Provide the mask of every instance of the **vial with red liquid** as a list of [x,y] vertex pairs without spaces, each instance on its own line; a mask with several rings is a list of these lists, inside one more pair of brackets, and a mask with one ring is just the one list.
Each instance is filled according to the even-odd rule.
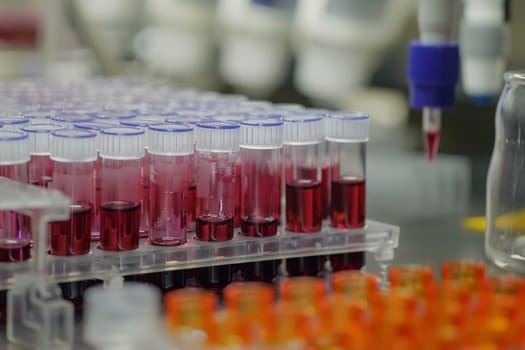
[[101,201],[100,190],[101,186],[100,167],[101,163],[100,152],[100,146],[101,140],[99,131],[106,128],[114,126],[111,124],[99,122],[81,122],[79,123],[75,123],[74,127],[79,129],[96,131],[97,135],[97,159],[95,163],[93,177],[94,175],[94,181],[95,187],[94,198],[95,204],[93,208],[93,217],[91,229],[91,241],[98,241],[100,238],[100,230],[99,226],[100,222],[100,207]]
[[[30,222],[29,217],[12,211],[6,211],[2,210],[0,213],[0,262],[17,262],[29,259],[31,254],[30,245],[31,236],[30,233]],[[30,158],[29,151],[29,142],[27,134],[19,131],[0,130],[0,176],[24,183],[28,183],[28,163]]]
[[189,201],[189,186],[192,174],[194,143],[193,127],[182,124],[159,124],[150,126],[147,131],[147,139],[149,158],[149,239],[152,244],[167,246],[184,244],[187,240]]
[[[366,166],[366,145],[369,138],[369,115],[358,112],[331,113],[326,119],[326,133],[325,137],[328,147],[330,162],[331,189],[330,200],[331,205],[330,216],[330,226],[340,229],[357,229],[365,226],[366,212],[365,190]],[[352,253],[350,254],[340,254],[331,256],[332,267],[335,271],[343,269],[360,269],[364,262],[364,253]]]
[[145,131],[139,128],[127,127],[112,127],[100,130],[100,156],[101,160],[100,171],[100,249],[112,251],[124,251],[136,249],[139,243],[139,239],[142,193],[143,189],[141,171],[145,145]]
[[70,198],[70,219],[64,221],[52,222],[50,226],[50,234],[51,238],[50,251],[51,255],[67,256],[83,255],[89,253],[91,244],[91,230],[94,202],[94,170],[97,157],[97,133],[92,131],[80,129],[65,129],[54,131],[50,136],[50,156],[53,163],[53,181],[51,187],[60,191]]
[[323,208],[321,186],[321,173],[323,126],[323,120],[321,116],[304,115],[299,114],[295,115],[288,115],[284,117],[284,135],[283,154],[286,213],[286,229],[293,232],[304,233],[321,232],[322,224]]
[[195,234],[197,239],[210,242],[229,240],[233,238],[235,195],[235,187],[238,180],[235,170],[236,160],[239,147],[239,138],[240,124],[210,121],[196,124],[196,143],[195,168],[197,192],[197,201]]
[[64,126],[57,124],[48,124],[32,124],[22,128],[21,131],[22,131],[28,134],[30,149],[29,176],[29,182],[34,185],[47,188],[52,179],[53,167],[53,163],[50,158],[50,134],[53,132],[64,128]]

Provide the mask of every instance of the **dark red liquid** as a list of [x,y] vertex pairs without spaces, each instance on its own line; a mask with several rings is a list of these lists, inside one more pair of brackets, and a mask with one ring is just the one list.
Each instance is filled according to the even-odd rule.
[[90,206],[80,206],[76,205],[71,207],[71,215],[69,220],[51,223],[50,227],[51,235],[51,254],[61,256],[81,255],[89,253],[90,249],[91,239],[92,209]]
[[331,182],[331,226],[342,229],[347,228],[362,228],[365,224],[365,183],[364,179],[342,179],[340,180],[335,180]]
[[241,166],[239,163],[235,165],[235,169],[234,200],[234,227],[239,227],[241,224],[241,198],[242,192],[241,183],[240,178],[241,180]]
[[272,282],[275,277],[276,277],[279,264],[279,260],[270,260],[268,261],[262,261],[258,262],[246,263],[241,265],[241,274],[244,280],[247,281]]
[[335,272],[343,270],[357,270],[361,269],[364,265],[365,259],[365,252],[356,252],[354,253],[348,253],[331,255],[330,258],[332,269]]
[[260,237],[275,236],[278,232],[278,221],[273,218],[242,218],[241,221],[241,230],[242,234],[247,236],[254,237]]
[[7,238],[0,241],[0,262],[18,262],[23,261],[29,259],[31,255],[30,242],[27,240],[9,239]]
[[287,271],[290,276],[319,276],[323,270],[324,261],[324,257],[320,256],[312,256],[310,257],[305,257],[286,259],[286,265]]
[[146,153],[142,160],[142,176],[143,196],[141,202],[140,229],[139,233],[139,237],[148,237],[149,227],[149,192],[150,184],[149,171],[148,171],[150,164],[150,154]]
[[186,280],[185,277],[185,270],[180,270],[178,271],[173,271],[159,272],[144,274],[133,276],[126,276],[125,280],[130,281],[146,283],[151,284],[162,290],[160,291],[166,292],[171,290],[185,287]]
[[196,205],[197,201],[196,200],[196,185],[197,184],[193,183],[189,185],[188,204],[188,210],[187,223],[190,224],[195,221]]
[[233,239],[233,234],[234,222],[233,218],[220,215],[202,215],[196,219],[196,226],[195,228],[196,238],[203,241],[207,241],[211,242],[216,241],[224,241]]
[[316,181],[301,180],[293,183],[286,183],[286,229],[293,232],[320,232],[322,225],[322,212],[321,189],[321,183]]
[[322,177],[321,190],[321,194],[323,209],[322,218],[325,219],[329,217],[330,213],[330,170],[328,165],[326,165],[322,167]]
[[426,137],[425,142],[427,157],[428,160],[431,161],[434,159],[437,154],[439,146],[440,132],[438,131],[429,131],[431,132],[426,132],[425,137]]
[[222,266],[215,266],[196,269],[194,273],[195,280],[197,287],[219,290],[223,289],[227,285],[232,282],[232,269],[231,265],[226,265]]
[[100,238],[100,219],[101,197],[101,182],[102,180],[100,175],[101,171],[100,169],[101,163],[99,157],[95,163],[94,175],[95,191],[95,203],[94,212],[91,231],[91,241],[98,241]]
[[100,226],[100,249],[115,251],[123,251],[137,249],[139,241],[140,217],[140,203],[128,201],[114,201],[102,204],[101,208],[100,217],[101,221]]

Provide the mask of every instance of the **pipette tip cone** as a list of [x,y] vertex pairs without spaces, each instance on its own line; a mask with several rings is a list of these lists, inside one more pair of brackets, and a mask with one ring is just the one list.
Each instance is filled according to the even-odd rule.
[[427,131],[429,132],[425,132],[425,145],[427,156],[428,161],[432,161],[437,155],[438,150],[439,146],[440,132],[438,131]]

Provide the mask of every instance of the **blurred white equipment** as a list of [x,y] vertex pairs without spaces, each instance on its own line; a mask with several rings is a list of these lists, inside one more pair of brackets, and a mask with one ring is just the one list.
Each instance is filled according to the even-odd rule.
[[408,0],[298,0],[294,25],[294,42],[296,46],[297,63],[294,75],[294,79],[297,89],[317,102],[331,106],[358,86],[367,85],[374,71],[383,58],[382,54],[399,36],[410,14],[415,11],[415,1]]
[[219,72],[224,80],[240,91],[246,94],[259,97],[265,97],[272,93],[285,79],[289,61],[288,33],[295,1],[284,0],[220,0],[218,4],[218,22],[222,31],[220,43]]

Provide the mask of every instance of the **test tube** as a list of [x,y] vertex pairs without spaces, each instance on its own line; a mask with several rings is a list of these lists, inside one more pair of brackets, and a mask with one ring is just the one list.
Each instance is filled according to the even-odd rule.
[[195,169],[197,189],[197,202],[196,225],[195,231],[197,239],[204,241],[225,241],[233,238],[234,196],[236,183],[239,179],[235,176],[235,165],[239,144],[239,134],[240,126],[236,124],[223,122],[204,122],[196,124],[196,162]]
[[50,158],[50,134],[53,132],[64,128],[64,126],[57,124],[31,124],[20,129],[24,132],[28,134],[30,147],[30,161],[28,166],[29,170],[29,182],[37,186],[48,187],[48,184],[52,181],[53,167],[53,163]]
[[[16,262],[26,260],[30,258],[30,226],[29,217],[12,211],[0,211],[0,262]],[[27,134],[17,131],[12,131],[0,130],[0,176],[24,183],[28,183],[29,142]]]
[[323,135],[322,118],[318,116],[289,115],[284,117],[284,133],[283,156],[285,183],[286,223],[286,230],[294,232],[305,233],[320,232],[322,227],[321,177],[321,171],[320,167],[322,154],[321,143]]
[[94,201],[94,168],[97,157],[96,148],[96,133],[92,131],[79,129],[65,129],[54,131],[51,135],[50,150],[53,163],[53,178],[52,187],[61,191],[71,199],[70,212],[70,219],[58,222],[53,222],[50,227],[51,235],[51,245],[50,254],[61,256],[81,255],[89,253],[91,244],[91,229]]
[[[355,229],[364,227],[366,216],[365,188],[366,160],[366,146],[369,136],[369,116],[360,112],[331,113],[325,120],[326,132],[325,138],[327,143],[330,162],[330,226],[341,229]],[[363,252],[336,254],[329,257],[333,271],[359,269],[363,266],[365,257]]]
[[149,234],[150,242],[155,245],[179,245],[186,242],[188,225],[187,221],[189,186],[192,174],[192,162],[194,147],[193,127],[181,124],[161,124],[150,126],[147,131],[148,145],[148,151],[150,159],[150,168],[148,172],[150,177],[149,196]]
[[123,251],[137,249],[139,241],[140,220],[142,191],[141,162],[144,155],[145,141],[144,131],[138,128],[126,127],[113,127],[100,130],[101,142],[100,156],[101,160],[101,179],[100,234],[100,250]]
[[0,117],[0,122],[3,126],[3,130],[6,130],[17,131],[26,126],[29,125],[29,119],[25,117],[21,116],[10,116],[6,117]]
[[30,120],[30,124],[44,124],[49,123],[51,122],[51,118],[56,114],[56,111],[39,110],[39,111],[24,112],[22,115]]

